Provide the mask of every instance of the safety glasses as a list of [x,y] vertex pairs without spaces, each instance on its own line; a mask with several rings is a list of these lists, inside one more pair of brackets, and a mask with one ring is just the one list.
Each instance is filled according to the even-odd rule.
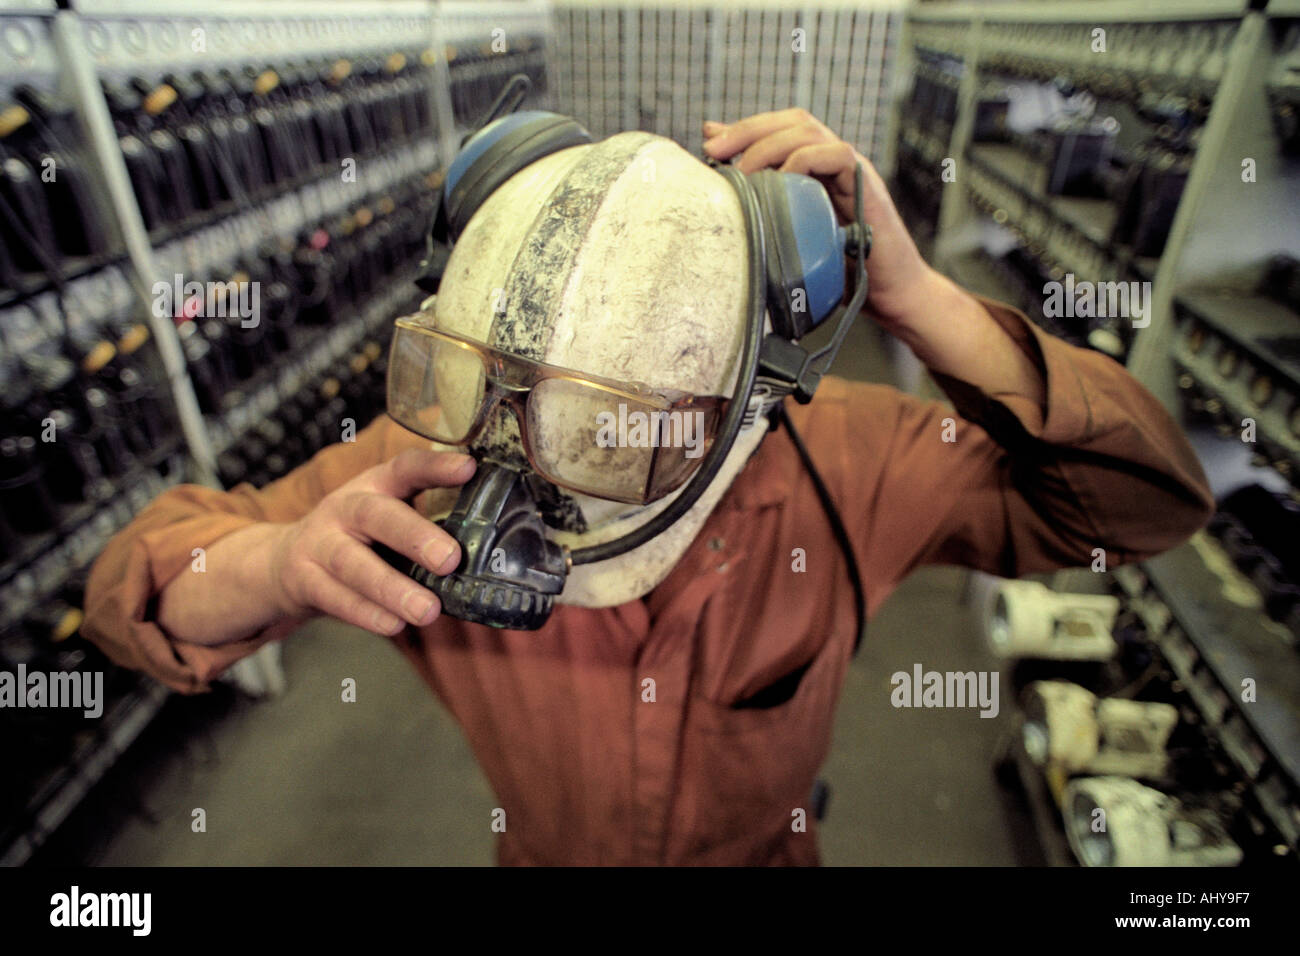
[[602,498],[637,504],[652,503],[677,489],[699,468],[714,440],[729,400],[719,396],[699,397],[682,392],[618,382],[522,358],[434,327],[432,319],[423,314],[398,319],[389,354],[387,412],[395,421],[419,435],[448,445],[465,446],[477,439],[499,405],[509,408],[516,417],[525,455],[534,471],[557,486]]

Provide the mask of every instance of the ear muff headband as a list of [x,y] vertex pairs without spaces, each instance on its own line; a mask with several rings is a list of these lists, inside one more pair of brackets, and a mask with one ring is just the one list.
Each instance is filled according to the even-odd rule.
[[766,235],[766,262],[767,306],[774,332],[788,339],[797,339],[802,333],[796,329],[793,302],[800,300],[806,302],[806,292],[801,271],[797,270],[798,252],[786,196],[785,186],[780,174],[764,169],[751,176]]
[[[444,203],[448,238],[455,241],[474,214],[492,193],[520,170],[546,156],[563,149],[593,142],[590,133],[574,119],[552,113],[535,111],[505,116],[493,122],[474,136],[489,138],[490,143],[460,171],[453,165],[448,174]],[[468,156],[476,144],[471,140],[462,156]]]

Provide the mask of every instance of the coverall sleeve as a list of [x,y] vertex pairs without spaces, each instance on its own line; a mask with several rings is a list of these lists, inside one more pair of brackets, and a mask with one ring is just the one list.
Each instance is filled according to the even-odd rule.
[[308,513],[324,496],[363,471],[385,461],[409,447],[421,447],[422,442],[384,415],[357,434],[355,441],[331,445],[282,478],[259,490],[245,483],[227,492],[188,483],[163,492],[112,538],[93,566],[87,583],[84,634],[118,664],[149,673],[173,689],[191,694],[206,689],[209,682],[235,662],[269,641],[283,637],[302,622],[298,620],[283,621],[245,639],[213,647],[183,641],[166,634],[156,622],[157,598],[168,583],[196,560],[196,549],[205,549],[228,534],[258,522],[293,522]]
[[921,564],[955,564],[1009,577],[1092,563],[1101,548],[1108,567],[1144,559],[1180,544],[1210,519],[1215,502],[1192,446],[1163,405],[1118,363],[1101,353],[1073,346],[1037,328],[1019,311],[989,300],[980,300],[1039,370],[1045,385],[1045,402],[1014,393],[991,393],[949,376],[933,374],[953,406],[871,386],[849,386],[855,396],[844,404],[846,438],[874,418],[883,435],[884,451],[851,442],[843,483],[849,524],[861,562],[878,583],[894,583]]

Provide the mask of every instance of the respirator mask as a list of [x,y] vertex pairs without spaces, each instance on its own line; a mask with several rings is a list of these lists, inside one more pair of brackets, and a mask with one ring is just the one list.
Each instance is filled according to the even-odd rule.
[[[528,309],[545,309],[568,280],[570,236],[604,213],[599,178],[614,161],[594,151],[581,169],[545,183],[546,197],[528,238],[514,255],[508,314],[484,301],[482,313],[453,328],[437,319],[442,310],[436,294],[418,314],[397,319],[388,366],[387,410],[396,423],[441,445],[472,451],[479,466],[440,525],[460,543],[463,560],[454,572],[441,578],[378,545],[379,553],[439,596],[444,613],[466,621],[527,631],[544,625],[573,568],[609,561],[653,542],[687,514],[714,484],[741,432],[765,414],[776,424],[786,395],[808,402],[865,301],[870,228],[859,222],[840,228],[824,187],[808,176],[766,171],[747,176],[727,164],[713,167],[731,186],[743,212],[744,282],[737,285],[745,328],[728,394],[703,394],[564,367],[541,360],[526,331]],[[535,176],[546,158],[593,141],[574,119],[540,111],[514,112],[527,90],[527,78],[515,76],[447,170],[420,287],[433,294],[462,276],[451,250],[489,197],[531,166]],[[574,524],[565,506],[574,496],[600,500],[639,517],[628,532],[573,548],[559,541]],[[812,351],[799,342],[840,307],[827,343]],[[853,259],[854,289],[845,306],[845,255]],[[814,470],[815,484],[830,515],[834,508]],[[672,368],[663,368],[660,381],[682,384]],[[849,554],[861,618],[861,587]],[[836,513],[831,520],[843,545],[843,530]],[[861,170],[857,173],[857,208],[861,210]],[[807,465],[807,452],[791,432]]]

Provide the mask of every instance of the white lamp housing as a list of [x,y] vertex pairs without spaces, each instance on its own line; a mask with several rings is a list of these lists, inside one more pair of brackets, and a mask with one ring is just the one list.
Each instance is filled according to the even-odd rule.
[[1227,834],[1214,811],[1187,808],[1176,798],[1125,777],[1103,776],[1074,778],[1066,785],[1062,810],[1069,843],[1080,863],[1086,866],[1233,866],[1241,862],[1243,852]]
[[1118,649],[1111,633],[1120,607],[1120,600],[1114,596],[1054,592],[1039,582],[1006,580],[996,588],[984,621],[985,638],[993,653],[1000,658],[1030,658],[1081,661],[1110,659]]
[[1157,778],[1164,775],[1167,765],[1167,744],[1178,719],[1177,709],[1167,703],[1135,701],[1117,698],[1099,698],[1085,688],[1066,681],[1036,681],[1026,687],[1024,697],[1025,718],[1023,735],[1026,752],[1037,765],[1057,764],[1070,773],[1114,774],[1134,777]]

